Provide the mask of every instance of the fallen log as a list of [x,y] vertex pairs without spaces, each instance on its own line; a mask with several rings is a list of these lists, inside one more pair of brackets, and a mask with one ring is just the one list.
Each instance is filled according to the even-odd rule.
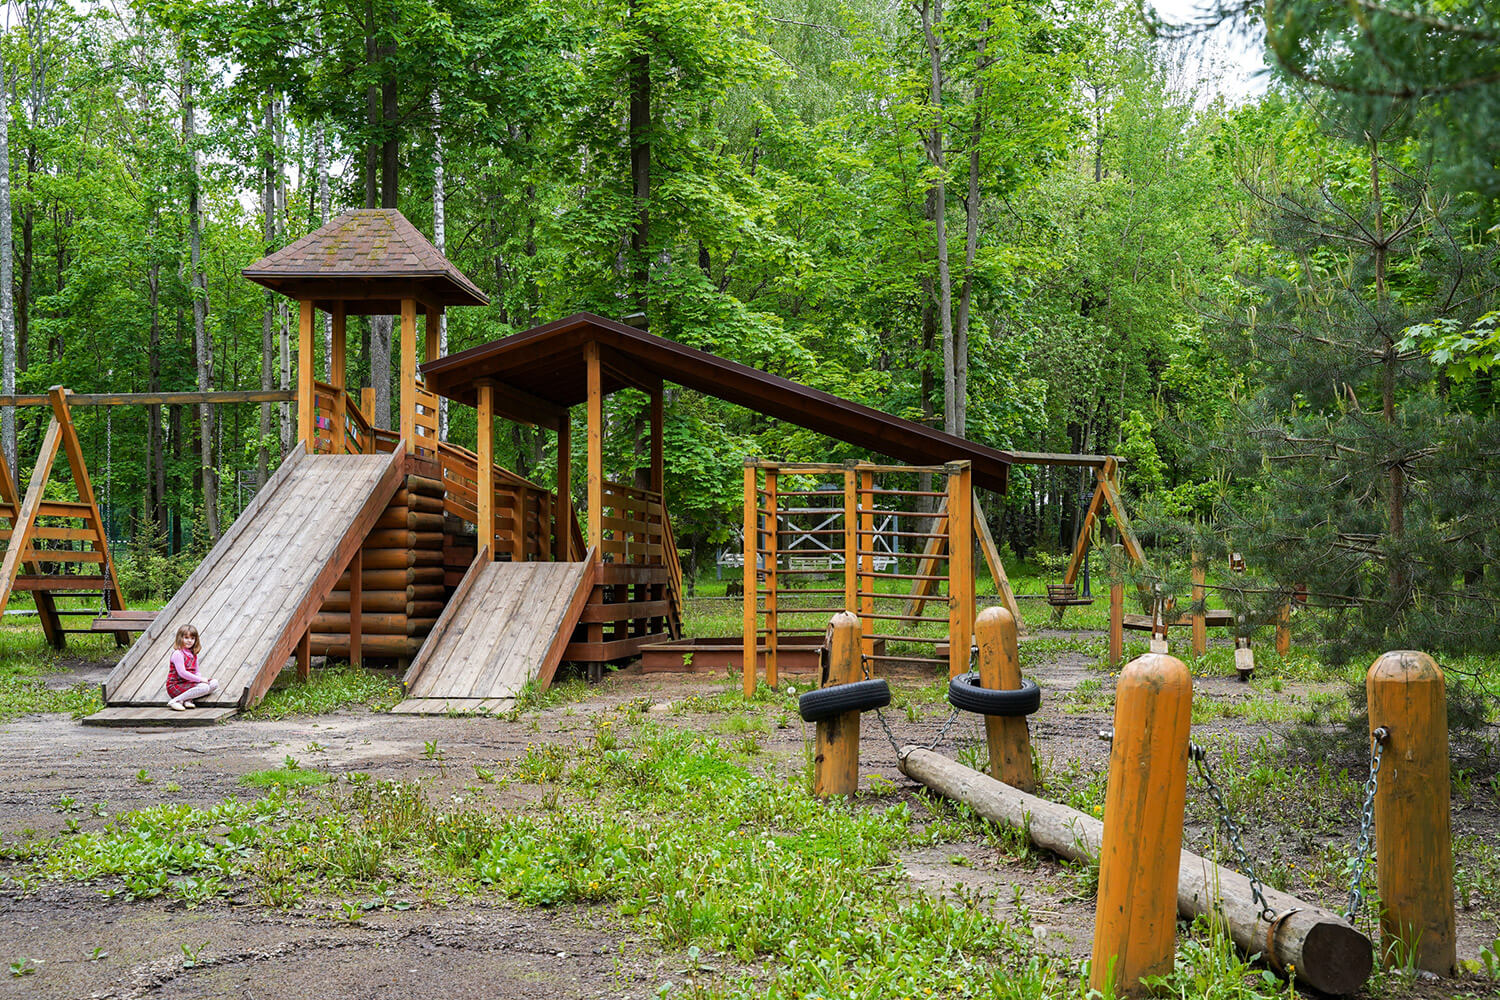
[[[1183,849],[1179,862],[1178,911],[1186,919],[1211,912],[1224,923],[1236,945],[1248,954],[1261,954],[1273,969],[1325,994],[1353,993],[1366,982],[1373,968],[1373,952],[1370,940],[1337,914],[1265,886],[1264,893],[1274,913],[1269,921],[1262,919],[1246,877]],[[907,745],[897,755],[901,772],[946,797],[962,801],[988,820],[1023,829],[1035,845],[1071,860],[1093,863],[1098,859],[1103,829],[1103,822],[1071,808],[1020,791],[929,750]]]

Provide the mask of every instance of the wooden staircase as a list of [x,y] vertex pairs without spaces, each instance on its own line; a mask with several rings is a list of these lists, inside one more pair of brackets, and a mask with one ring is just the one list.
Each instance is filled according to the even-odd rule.
[[[6,545],[0,568],[0,612],[16,591],[32,593],[47,641],[55,648],[63,648],[68,634],[89,634],[94,617],[123,610],[125,606],[75,427],[72,422],[65,389],[56,385],[49,392],[52,414],[25,496],[21,497],[5,457],[0,453],[0,538]],[[78,501],[48,500],[45,494],[60,449],[67,457]],[[128,645],[130,635],[124,631],[113,631],[118,646]],[[100,601],[98,605],[80,608],[75,605],[78,600]],[[76,617],[89,619],[78,626],[71,623]],[[59,599],[66,599],[71,606],[59,606]]]

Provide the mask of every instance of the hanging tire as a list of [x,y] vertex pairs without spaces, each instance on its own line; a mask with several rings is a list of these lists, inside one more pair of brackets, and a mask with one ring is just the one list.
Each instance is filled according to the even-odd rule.
[[836,685],[811,691],[799,697],[799,713],[805,722],[816,722],[825,721],[848,712],[863,712],[888,706],[891,701],[889,685],[885,679],[872,679]]
[[949,702],[957,709],[981,715],[1004,717],[1023,717],[1034,713],[1040,708],[1041,698],[1040,689],[1034,681],[1023,680],[1021,688],[1009,690],[988,689],[981,686],[978,671],[971,671],[951,679],[949,689]]

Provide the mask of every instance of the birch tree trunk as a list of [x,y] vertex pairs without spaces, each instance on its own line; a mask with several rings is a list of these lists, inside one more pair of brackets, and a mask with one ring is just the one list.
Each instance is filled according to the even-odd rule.
[[[7,79],[2,55],[0,55],[0,341],[3,345],[3,376],[0,380],[4,394],[11,395],[16,392],[17,348],[15,313],[13,293],[12,227],[9,140],[9,88],[2,82]],[[15,410],[7,405],[0,414],[0,444],[13,475],[17,475],[17,456]]]
[[929,101],[932,124],[925,137],[926,152],[935,172],[932,189],[934,224],[938,269],[938,315],[941,333],[944,369],[944,430],[951,434],[963,435],[962,406],[959,399],[952,303],[952,288],[946,229],[946,174],[942,94],[943,79],[941,46],[937,33],[937,24],[943,17],[942,0],[923,0],[918,7],[929,57],[930,69]]
[[[314,167],[316,175],[320,225],[328,223],[330,215],[330,191],[329,168],[325,125],[320,119],[314,130]],[[324,346],[325,363],[328,381],[334,383],[331,315],[325,312],[323,316]],[[315,50],[322,52],[321,10],[315,28]]]
[[[198,390],[205,392],[212,388],[213,348],[212,339],[206,329],[208,294],[206,277],[201,264],[201,210],[199,164],[196,146],[196,128],[192,78],[193,67],[189,57],[185,54],[181,61],[182,83],[182,120],[183,140],[188,156],[189,273],[189,286],[192,294],[193,328]],[[213,459],[214,413],[212,404],[202,402],[199,406],[200,470],[203,495],[205,530],[211,545],[219,539],[217,471]]]
[[[445,216],[445,185],[441,94],[435,93],[433,98],[434,116],[434,131],[433,229],[435,247],[442,254],[446,255]],[[448,440],[448,424],[449,414],[447,397],[439,399],[439,441]],[[448,336],[446,310],[439,318],[439,355],[448,354]]]
[[[275,239],[275,213],[273,111],[272,97],[267,94],[263,112],[263,165],[261,191],[261,207],[263,222],[263,241],[267,255],[274,250]],[[263,317],[261,369],[261,388],[266,391],[274,388],[273,364],[275,315],[275,293],[268,289],[265,293]],[[257,478],[257,486],[262,488],[269,477],[269,442],[273,433],[273,424],[270,403],[261,403],[260,415]]]

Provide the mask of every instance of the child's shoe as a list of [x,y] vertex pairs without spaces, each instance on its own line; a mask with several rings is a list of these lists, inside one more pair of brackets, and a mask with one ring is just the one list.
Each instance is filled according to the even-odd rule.
[[187,701],[183,703],[183,704],[186,709],[194,709],[197,707],[193,701]]
[[174,711],[183,711],[187,708],[184,704],[175,700],[169,700],[167,704],[168,708]]

